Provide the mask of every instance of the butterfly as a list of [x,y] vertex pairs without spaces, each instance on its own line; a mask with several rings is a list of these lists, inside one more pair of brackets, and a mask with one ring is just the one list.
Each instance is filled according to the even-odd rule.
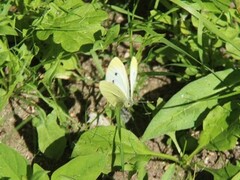
[[134,57],[132,57],[130,65],[130,70],[129,79],[124,65],[121,60],[117,57],[114,57],[111,61],[108,67],[106,72],[106,76],[105,80],[101,81],[99,85],[100,91],[102,94],[113,107],[120,106],[130,107],[133,103],[133,96],[134,90],[136,83],[138,67],[137,59]]

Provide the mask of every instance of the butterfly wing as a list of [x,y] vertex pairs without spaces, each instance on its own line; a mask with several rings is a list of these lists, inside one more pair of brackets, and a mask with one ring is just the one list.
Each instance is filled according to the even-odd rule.
[[122,62],[119,58],[116,57],[111,60],[111,61],[106,72],[106,81],[110,82],[116,85],[122,92],[125,96],[128,101],[129,101],[130,97],[129,94],[130,92],[129,87],[129,83],[126,70],[125,67]]
[[101,81],[99,85],[100,90],[102,94],[112,106],[116,107],[118,105],[122,106],[123,105],[124,105],[127,100],[128,102],[127,98],[120,88],[111,82],[105,81]]
[[134,90],[136,83],[137,74],[138,70],[138,63],[136,58],[134,57],[133,56],[131,61],[130,68],[130,79],[131,95],[131,101],[132,99]]

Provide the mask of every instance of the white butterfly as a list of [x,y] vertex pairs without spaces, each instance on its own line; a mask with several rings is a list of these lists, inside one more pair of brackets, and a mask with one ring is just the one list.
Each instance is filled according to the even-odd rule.
[[124,65],[120,59],[116,57],[111,60],[111,61],[106,72],[106,80],[101,81],[99,85],[100,90],[102,94],[112,106],[116,107],[117,106],[121,106],[130,107],[133,103],[133,94],[136,83],[138,67],[137,59],[133,56],[130,65],[130,76],[129,74],[130,82]]

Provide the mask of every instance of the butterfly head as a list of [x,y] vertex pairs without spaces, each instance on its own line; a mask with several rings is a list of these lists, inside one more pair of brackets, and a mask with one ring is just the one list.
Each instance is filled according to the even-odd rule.
[[127,100],[129,101],[124,102],[124,106],[127,108],[129,108],[133,105],[133,101],[131,100]]

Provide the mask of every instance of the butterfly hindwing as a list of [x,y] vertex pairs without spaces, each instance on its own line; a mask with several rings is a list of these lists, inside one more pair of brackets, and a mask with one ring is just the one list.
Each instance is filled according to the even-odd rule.
[[128,101],[125,95],[119,87],[112,83],[107,81],[101,81],[99,85],[100,90],[103,95],[112,106],[116,107],[118,105],[122,106],[123,105]]

